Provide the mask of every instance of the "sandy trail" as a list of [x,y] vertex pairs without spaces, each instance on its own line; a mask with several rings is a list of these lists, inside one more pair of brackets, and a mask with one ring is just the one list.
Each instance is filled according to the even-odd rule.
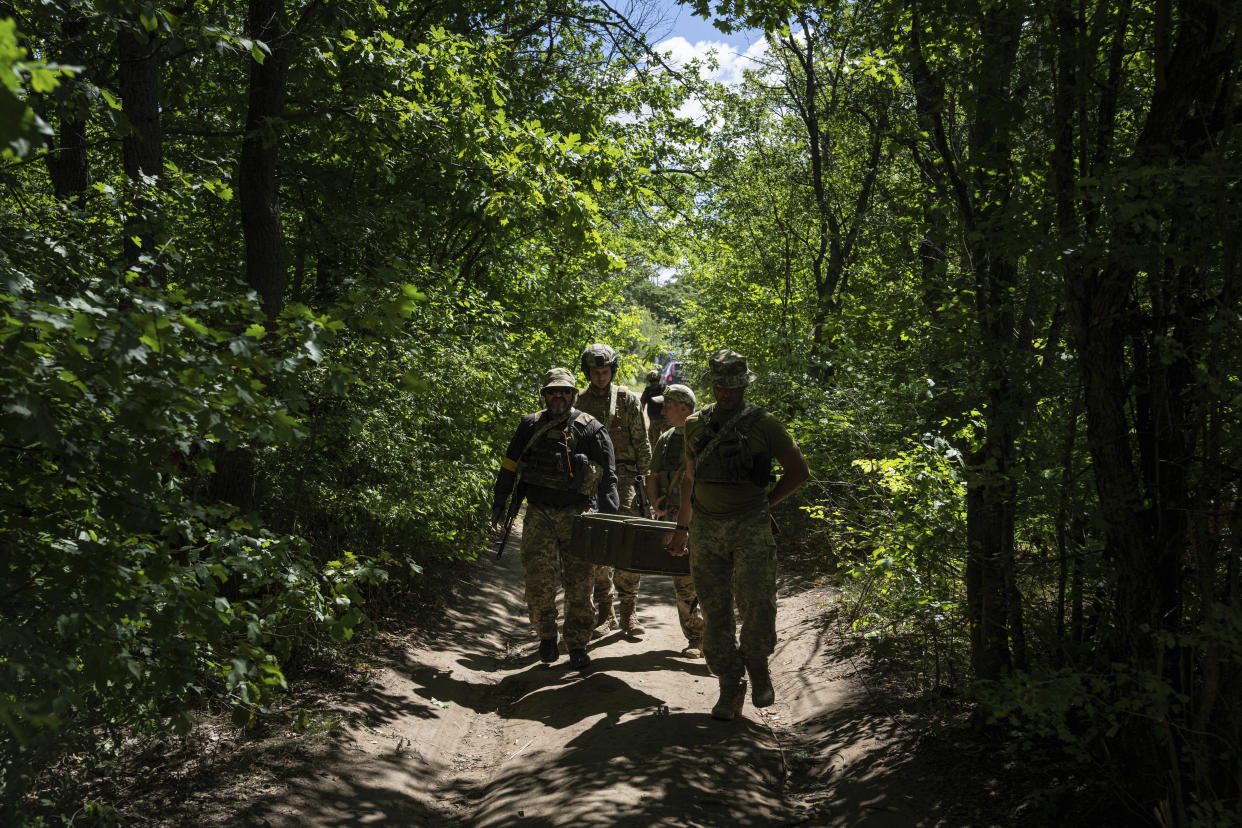
[[[586,675],[570,669],[563,644],[561,658],[550,667],[539,662],[522,600],[522,571],[515,537],[503,558],[478,567],[474,581],[461,587],[441,627],[425,643],[402,642],[378,676],[344,708],[350,722],[335,747],[315,768],[288,779],[284,787],[242,807],[242,823],[278,826],[406,825],[533,826],[765,826],[789,824],[905,826],[923,823],[889,788],[884,758],[893,736],[891,723],[861,721],[860,689],[851,669],[828,658],[830,635],[822,620],[831,590],[806,581],[783,585],[778,614],[779,646],[771,662],[778,703],[761,712],[747,702],[741,719],[726,723],[709,718],[718,687],[703,661],[684,658],[670,577],[643,576],[638,612],[647,634],[637,640],[613,632],[591,643],[592,668]],[[814,783],[816,795],[791,796],[793,778]]]

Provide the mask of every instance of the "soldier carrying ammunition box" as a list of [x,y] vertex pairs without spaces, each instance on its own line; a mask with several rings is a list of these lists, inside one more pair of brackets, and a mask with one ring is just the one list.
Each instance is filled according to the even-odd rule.
[[525,594],[531,625],[541,640],[539,654],[542,662],[555,662],[559,654],[556,601],[558,568],[565,595],[564,633],[571,667],[584,671],[591,663],[586,648],[596,618],[590,596],[595,577],[595,565],[568,554],[573,522],[596,498],[600,512],[617,513],[618,503],[613,448],[607,430],[595,418],[572,407],[578,392],[571,372],[556,367],[545,374],[541,391],[546,409],[522,418],[509,444],[493,490],[492,523],[497,533],[503,529],[506,515],[516,514],[516,508],[505,509],[511,498],[526,499],[528,506],[523,525],[521,552],[525,576]]

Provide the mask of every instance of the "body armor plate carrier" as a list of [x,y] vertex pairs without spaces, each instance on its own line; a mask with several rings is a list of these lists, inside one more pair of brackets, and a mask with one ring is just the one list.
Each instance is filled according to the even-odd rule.
[[589,415],[572,408],[566,419],[548,427],[546,423],[540,424],[527,444],[521,456],[522,475],[527,484],[565,491],[574,491],[586,495],[593,495],[602,475],[602,466],[577,451],[578,442],[589,433],[595,420]]
[[719,424],[715,405],[704,406],[702,417],[704,427],[700,441],[695,447],[696,458],[694,475],[696,480],[708,483],[734,484],[749,482],[759,486],[766,486],[770,479],[771,457],[764,452],[753,450],[749,444],[749,436],[752,425],[763,412],[761,408],[749,406],[738,415]]

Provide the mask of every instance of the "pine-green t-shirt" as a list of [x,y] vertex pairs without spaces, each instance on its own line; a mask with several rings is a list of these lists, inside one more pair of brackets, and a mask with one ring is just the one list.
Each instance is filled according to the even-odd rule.
[[[753,511],[766,506],[768,488],[749,481],[734,483],[709,483],[696,479],[694,483],[693,501],[695,512],[717,517],[721,517]],[[761,452],[776,460],[796,447],[796,443],[781,423],[765,410],[753,420],[748,435],[748,446],[752,453]],[[690,416],[685,423],[685,456],[697,460],[695,446],[708,442],[704,438],[705,427],[701,411]]]

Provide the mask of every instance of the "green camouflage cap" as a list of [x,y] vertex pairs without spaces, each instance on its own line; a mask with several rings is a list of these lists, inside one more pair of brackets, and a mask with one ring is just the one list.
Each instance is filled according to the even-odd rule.
[[727,349],[721,349],[711,355],[708,361],[709,366],[708,383],[714,387],[730,388],[745,387],[757,379],[757,375],[748,369],[745,357],[734,351]]
[[687,386],[683,384],[672,384],[667,387],[662,395],[656,396],[651,398],[654,403],[677,402],[684,403],[694,410],[697,404],[696,398],[692,390]]
[[577,387],[573,376],[568,370],[561,368],[551,368],[544,376],[541,388],[541,392],[553,388],[567,388],[577,391]]
[[646,375],[646,380],[648,384],[654,384],[658,383],[660,376],[659,372],[655,370],[649,370]]

